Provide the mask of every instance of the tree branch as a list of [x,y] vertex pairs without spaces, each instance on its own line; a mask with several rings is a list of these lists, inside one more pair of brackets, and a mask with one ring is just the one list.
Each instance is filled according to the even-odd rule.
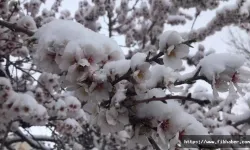
[[40,143],[37,142],[36,144],[36,141],[35,141],[28,136],[24,135],[20,130],[21,129],[17,130],[16,132],[13,132],[18,135],[22,140],[26,142],[32,147],[38,149],[46,150],[48,149],[40,146]]
[[233,124],[234,127],[236,127],[243,124],[248,123],[250,123],[250,117],[249,117],[245,119],[244,119]]
[[11,30],[15,32],[21,32],[27,34],[28,36],[32,36],[34,33],[34,32],[18,26],[14,23],[10,23],[2,20],[0,20],[0,26],[3,26],[10,29]]
[[173,84],[176,85],[188,84],[192,84],[197,80],[203,80],[209,83],[211,82],[204,76],[197,76],[195,77],[194,77],[187,79],[183,81],[177,81]]
[[148,137],[148,141],[151,143],[152,147],[156,150],[162,150],[160,148],[152,137],[150,137],[152,136]]
[[3,150],[4,148],[4,146],[6,142],[6,140],[10,131],[11,127],[11,126],[13,122],[11,121],[12,122],[8,123],[8,126],[4,136],[2,140],[1,141],[1,145],[0,150]]
[[189,96],[179,96],[167,95],[163,97],[157,97],[159,98],[155,97],[141,100],[137,100],[134,102],[134,106],[135,105],[143,103],[147,103],[157,101],[163,101],[161,102],[166,103],[167,100],[177,99],[185,101],[185,100],[187,101],[191,101],[203,106],[207,104],[210,104],[210,100],[206,100],[196,99],[191,97],[191,94],[187,95]]
[[[57,142],[54,138],[46,136],[33,136],[33,137],[34,140],[39,141],[43,141],[57,143]],[[11,139],[10,139],[6,141],[5,145],[8,146],[13,144],[16,143],[25,141],[26,140],[20,137],[16,137]],[[28,138],[32,138],[32,137],[28,136]]]

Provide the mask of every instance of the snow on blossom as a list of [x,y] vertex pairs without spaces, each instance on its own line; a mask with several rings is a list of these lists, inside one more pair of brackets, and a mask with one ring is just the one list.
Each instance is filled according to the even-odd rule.
[[84,125],[84,124],[89,122],[89,115],[82,109],[80,109],[74,117],[79,123],[79,124]]
[[119,131],[117,134],[117,135],[120,141],[121,140],[122,142],[126,142],[128,139],[132,138],[131,137],[126,130],[121,130],[123,131]]
[[111,125],[116,125],[117,123],[116,118],[117,120],[118,114],[118,113],[115,107],[110,108],[108,111],[107,109],[105,116],[106,114],[107,123]]
[[109,99],[110,94],[108,93],[112,91],[112,87],[111,83],[107,82],[92,82],[92,83],[89,88],[89,91],[92,98],[92,101],[99,102],[105,100],[109,100]]
[[100,69],[93,72],[95,73],[92,74],[92,78],[94,82],[104,82],[108,80],[107,74],[105,70],[104,69]]
[[0,95],[1,99],[0,104],[3,104],[12,93],[13,91],[12,86],[9,79],[2,77],[0,77]]
[[78,112],[79,110],[80,112],[81,107],[81,103],[76,97],[72,96],[68,96],[64,99],[67,109],[67,115],[70,117],[74,117]]
[[122,80],[124,81],[121,81],[115,85],[115,93],[111,100],[111,104],[117,105],[118,104],[124,100],[126,99],[126,91],[127,91],[126,87],[127,83],[126,80]]
[[173,85],[176,80],[180,78],[180,74],[172,69],[168,67],[161,65],[155,64],[157,65],[151,66],[150,70],[151,74],[152,77],[148,80],[146,81],[147,87],[148,88],[153,88],[157,86],[163,87],[167,87],[171,92],[173,92],[177,90],[180,91],[181,88],[180,87],[176,87]]
[[[158,126],[157,131],[162,141],[165,142],[173,137],[178,132],[185,131],[185,134],[190,135],[204,135],[208,134],[206,128],[204,128],[202,124],[197,121],[192,115],[186,113],[177,101],[168,100],[167,104],[161,103],[163,102],[157,101],[151,102],[147,104],[139,104],[139,106],[137,106],[137,115],[142,118],[149,118],[154,119],[159,122]],[[163,97],[166,95],[164,91],[160,89],[152,89],[147,92],[143,99],[155,97]]]
[[142,65],[146,63],[145,62],[147,55],[144,53],[137,53],[133,55],[131,59],[130,65],[132,70],[137,70],[137,67]]
[[82,85],[76,85],[74,88],[73,86],[71,90],[74,90],[74,96],[75,96],[83,103],[89,102],[93,100],[92,99],[93,95],[90,93],[88,85],[84,84],[80,84]]
[[142,83],[149,79],[151,76],[151,72],[149,71],[150,65],[149,63],[145,63],[137,67],[138,70],[135,71],[132,75],[132,76],[137,83]]
[[237,135],[238,131],[237,129],[236,129],[232,126],[226,125],[228,126],[218,127],[220,128],[215,128],[213,134],[216,135]]
[[[100,43],[97,45],[102,45],[104,49],[109,51],[110,52],[117,51],[121,51],[121,50],[117,44],[112,40],[103,35],[94,32],[86,28],[82,25],[79,23],[74,22],[67,20],[55,20],[43,26],[35,33],[34,38],[36,38],[39,40],[39,44],[41,47],[46,46],[47,43],[54,40],[61,41],[61,42],[66,41],[81,40],[79,41],[84,42],[84,40],[88,41],[87,43],[92,42]],[[91,46],[96,46],[97,44],[93,45]]]
[[113,43],[113,49],[109,48],[111,47],[106,47],[104,50],[104,51],[107,56],[102,62],[104,63],[113,61],[124,60],[125,58],[125,56],[122,50],[119,49],[121,48],[116,47],[118,46]]
[[168,140],[174,137],[176,133],[181,132],[182,132],[182,135],[208,135],[208,130],[199,122],[191,115],[183,111],[178,113],[172,114],[171,118],[162,121],[158,124],[157,131],[161,139],[164,143]]
[[28,56],[29,52],[28,48],[26,46],[22,46],[22,47],[15,50],[11,53],[12,56],[17,57],[23,57],[24,58]]
[[11,110],[14,103],[19,100],[20,97],[18,97],[18,93],[15,92],[14,91],[2,105],[2,113],[3,113],[10,116],[16,117],[18,114],[15,112],[9,110]]
[[83,52],[81,51],[80,47],[77,42],[74,41],[70,42],[66,45],[66,46],[62,56],[61,57],[61,61],[56,62],[59,63],[59,68],[64,71],[67,71],[70,66],[75,64],[76,63],[81,62],[80,64],[84,65],[82,66],[85,67],[83,66],[88,66],[90,65],[88,61],[84,59],[86,61],[84,61],[80,59],[84,58]]
[[39,104],[40,102],[40,104],[45,102],[46,100],[45,93],[44,95],[43,89],[38,87],[38,88],[35,89],[34,93],[34,97],[37,101]]
[[213,80],[215,78],[220,77],[218,76],[222,73],[225,73],[221,75],[223,75],[223,79],[227,81],[230,80],[230,75],[233,75],[236,70],[237,69],[241,67],[244,63],[245,58],[238,55],[229,53],[214,53],[216,54],[212,54],[205,57],[200,61],[199,66],[201,67],[201,71],[200,71],[202,75],[206,76],[209,80]]
[[58,75],[50,73],[44,72],[40,75],[40,76],[38,80],[38,82],[39,82],[49,91],[57,91],[59,88],[59,79],[60,77]]
[[37,29],[36,24],[33,18],[32,17],[27,15],[28,16],[24,16],[19,19],[16,23],[18,24],[16,25],[20,25],[19,26],[32,31],[36,31]]
[[[165,104],[159,101],[151,102],[147,104],[141,104],[137,106],[137,113],[139,117],[144,118],[155,118],[159,120],[162,120],[170,118],[171,114],[172,114],[183,111],[182,110],[182,108],[178,102],[174,101],[170,100],[172,101],[168,101],[167,104]],[[147,94],[140,98],[141,99],[145,99],[154,97],[162,97],[166,96],[165,92],[164,91],[160,89],[155,88],[148,91]]]
[[151,72],[149,71],[150,65],[148,62],[145,62],[146,58],[146,54],[142,53],[136,53],[136,54],[132,56],[130,66],[131,64],[131,69],[134,71],[132,75],[132,76],[136,82],[137,83],[142,83],[149,79],[151,75]]
[[230,85],[233,85],[242,95],[242,90],[238,85],[238,83],[245,83],[249,80],[248,75],[249,77],[250,73],[249,69],[243,66],[245,61],[245,58],[241,56],[235,54],[225,53],[217,53],[206,56],[200,62],[198,66],[202,67],[201,68],[200,74],[203,75],[212,82],[212,86],[214,91],[214,94],[217,95],[216,93],[217,91],[222,92],[228,91],[230,87]]
[[106,110],[101,109],[94,119],[92,123],[94,123],[100,126],[101,130],[101,132],[105,134],[110,133],[114,133],[120,131],[124,128],[124,125],[120,123],[119,123],[115,120],[118,119],[113,117],[118,116],[116,110],[112,111]]
[[20,117],[24,120],[26,121],[30,119],[31,115],[36,111],[35,108],[36,108],[38,104],[36,100],[31,96],[25,93],[17,93],[16,98],[17,98],[11,107],[11,111],[16,113],[16,115]]
[[49,118],[47,110],[43,105],[36,105],[36,106],[35,110],[31,116],[31,123],[35,125],[45,125],[48,121]]
[[165,66],[156,64],[156,65],[151,66],[150,70],[151,72],[152,77],[148,80],[146,82],[148,88],[153,88],[157,86],[158,85],[163,83],[164,73],[166,69],[166,67]]
[[120,77],[126,73],[127,73],[130,68],[130,60],[129,60],[121,59],[123,60],[111,61],[106,63],[103,68],[104,68],[104,69],[107,73],[108,77],[109,75],[112,81],[113,81],[118,77]]
[[167,31],[160,35],[159,40],[159,47],[160,51],[164,52],[164,58],[163,56],[164,65],[167,66],[168,66],[174,69],[178,69],[181,68],[182,64],[182,60],[181,59],[188,56],[189,50],[189,46],[185,44],[183,44],[184,40],[178,32],[174,31]]
[[82,129],[80,125],[75,119],[71,118],[67,118],[67,119],[63,121],[61,127],[62,125],[62,133],[67,135],[78,136],[82,133],[81,132]]
[[65,118],[67,115],[67,106],[65,102],[61,99],[58,99],[54,104],[54,106],[52,106],[52,109],[56,110],[55,111],[56,116],[59,118]]

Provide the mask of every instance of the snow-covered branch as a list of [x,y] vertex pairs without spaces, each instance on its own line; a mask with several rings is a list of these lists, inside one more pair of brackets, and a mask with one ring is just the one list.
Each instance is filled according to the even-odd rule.
[[[25,135],[27,138],[32,139],[36,141],[40,141],[49,142],[57,143],[58,141],[55,139],[49,136],[34,136],[32,137],[27,135],[27,136]],[[21,137],[13,137],[15,138],[7,139],[7,140],[5,144],[7,146],[9,146],[16,143],[22,142],[26,142],[26,139],[25,139]]]
[[193,98],[192,99],[191,94],[187,95],[189,96],[179,96],[167,95],[163,97],[155,97],[147,99],[139,100],[137,100],[133,103],[135,103],[135,105],[142,103],[149,103],[155,101],[160,101],[164,103],[167,103],[168,100],[174,100],[189,101],[196,103],[203,106],[209,104],[210,104],[210,100],[204,100]]
[[35,33],[34,32],[19,26],[17,26],[19,25],[15,23],[11,23],[1,20],[0,21],[0,26],[5,27],[9,29],[14,32],[19,32],[24,33],[30,36],[31,36]]
[[[40,143],[39,142],[39,141],[33,138],[33,136],[31,137],[26,135],[19,129],[14,133],[20,137],[20,139],[21,139],[26,142],[32,147],[37,149],[48,150],[50,149],[46,147],[42,144]],[[6,143],[8,145],[13,143],[9,143],[8,140]]]

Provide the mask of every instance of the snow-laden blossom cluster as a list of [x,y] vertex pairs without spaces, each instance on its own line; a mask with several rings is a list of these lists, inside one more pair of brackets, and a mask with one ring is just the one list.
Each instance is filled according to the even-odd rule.
[[[166,31],[166,25],[182,25],[191,20],[195,21],[203,11],[217,9],[223,2],[219,0],[209,0],[205,1],[193,0],[150,0],[146,1],[112,0],[83,0],[78,3],[78,8],[75,13],[61,7],[64,0],[55,0],[50,8],[41,9],[46,2],[45,0],[31,0],[23,2],[0,0],[0,63],[0,138],[6,148],[12,148],[14,141],[25,141],[35,149],[49,149],[43,144],[36,141],[47,141],[55,143],[53,149],[82,149],[95,150],[102,149],[127,150],[176,149],[185,135],[207,135],[208,141],[211,135],[242,135],[249,134],[249,127],[247,123],[250,117],[248,108],[239,115],[232,114],[238,99],[243,97],[249,105],[249,98],[245,88],[249,81],[250,70],[245,63],[245,57],[228,53],[219,53],[212,49],[207,51],[203,45],[198,45],[198,50],[194,55],[190,55],[192,43],[202,40],[220,30],[225,26],[233,24],[248,31],[250,2],[242,0],[237,0],[235,4],[218,9],[215,17],[205,27],[185,33],[180,33],[169,28]],[[46,137],[34,136],[27,131],[27,135],[22,132],[34,126],[45,127],[53,131],[51,136]],[[126,37],[124,43],[129,52],[126,56],[123,50],[124,45],[118,45],[115,41],[116,34]],[[186,74],[185,63],[196,68]],[[185,9],[195,8],[196,12],[194,16],[187,13]],[[108,37],[97,32],[108,29]],[[207,148],[200,144],[196,144],[197,148]],[[102,18],[107,25],[100,24]],[[14,137],[10,137],[8,133],[13,133]],[[228,95],[223,98],[222,93]],[[205,84],[209,85],[206,89]]]

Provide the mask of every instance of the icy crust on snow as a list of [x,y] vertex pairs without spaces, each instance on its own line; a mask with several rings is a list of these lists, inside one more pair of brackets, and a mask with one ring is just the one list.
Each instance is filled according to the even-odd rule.
[[[212,54],[205,57],[201,60],[198,66],[200,66],[201,68],[201,74],[207,77],[208,79],[212,80],[217,77],[217,76],[228,68],[234,70],[236,70],[241,67],[244,63],[245,62],[245,58],[242,56],[240,56],[235,54],[227,53],[214,53],[216,54]],[[198,68],[200,67],[196,67]]]

